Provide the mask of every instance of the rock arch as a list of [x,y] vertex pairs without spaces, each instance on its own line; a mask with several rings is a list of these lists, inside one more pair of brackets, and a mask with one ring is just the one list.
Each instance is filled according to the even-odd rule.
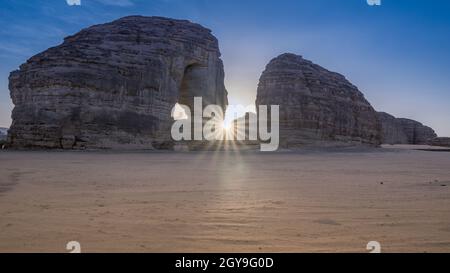
[[178,103],[189,106],[193,110],[193,99],[195,96],[199,96],[201,92],[204,88],[203,84],[207,83],[208,77],[206,69],[197,63],[187,65],[184,71],[179,90],[179,98]]
[[[134,149],[166,147],[164,143],[170,142],[171,110],[174,104],[180,100],[188,101],[194,96],[202,96],[204,102],[218,104],[225,108],[227,103],[227,92],[224,86],[224,72],[217,40],[208,29],[185,20],[176,20],[159,17],[130,16],[105,24],[90,27],[64,39],[63,43],[34,56],[10,75],[10,85],[11,97],[15,106],[12,116],[13,121],[9,134],[9,147],[76,148],[117,148]],[[66,125],[67,119],[71,121],[70,129]]]

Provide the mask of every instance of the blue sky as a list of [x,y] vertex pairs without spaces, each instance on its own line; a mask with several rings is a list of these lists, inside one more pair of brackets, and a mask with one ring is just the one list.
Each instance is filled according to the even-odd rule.
[[442,136],[450,136],[450,0],[382,0],[382,6],[370,6],[363,0],[81,0],[81,6],[69,6],[65,0],[1,0],[0,8],[0,126],[9,126],[12,104],[9,97],[8,84],[8,74],[34,54],[61,43],[63,38],[93,24],[103,23],[128,15],[163,16],[191,20],[211,29],[219,40],[226,73],[226,84],[231,104],[254,104],[259,76],[270,59],[284,52],[296,53],[320,65],[344,75],[361,90],[377,110],[388,112],[396,116],[416,119],[432,127]]

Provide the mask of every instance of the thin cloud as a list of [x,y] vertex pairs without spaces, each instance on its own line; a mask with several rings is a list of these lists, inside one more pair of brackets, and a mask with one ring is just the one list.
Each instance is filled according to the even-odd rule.
[[0,56],[2,56],[2,58],[9,58],[13,56],[17,56],[22,58],[25,57],[29,57],[33,55],[33,52],[29,47],[21,45],[17,43],[0,42]]
[[80,6],[81,4],[81,0],[66,0],[66,3],[70,6]]

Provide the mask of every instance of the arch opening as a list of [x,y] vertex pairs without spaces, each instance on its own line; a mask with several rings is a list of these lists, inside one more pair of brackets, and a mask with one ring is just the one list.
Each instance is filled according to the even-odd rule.
[[179,90],[178,103],[190,107],[192,110],[194,98],[196,96],[201,96],[204,91],[204,85],[207,80],[206,69],[198,64],[191,64],[186,67],[184,71],[183,77],[181,82]]
[[205,68],[198,64],[196,63],[186,66],[183,75],[179,88],[178,97],[172,112],[171,115],[174,120],[178,120],[187,119],[188,117],[186,113],[182,107],[182,105],[189,107],[191,111],[191,115],[193,114],[194,98],[196,96],[201,96],[204,88],[204,84],[206,80]]

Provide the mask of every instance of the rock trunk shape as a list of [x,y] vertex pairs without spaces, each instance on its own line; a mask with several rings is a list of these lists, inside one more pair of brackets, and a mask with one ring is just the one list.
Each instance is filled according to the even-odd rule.
[[396,118],[388,113],[380,112],[379,111],[378,116],[382,124],[382,142],[385,144],[413,144],[418,145],[423,144],[427,144],[433,139],[437,137],[436,133],[432,128],[428,127],[417,121],[409,119],[401,118]]
[[15,107],[12,115],[13,121],[8,138],[9,146],[14,147],[75,148],[150,148],[171,146],[170,127],[172,123],[171,110],[176,102],[192,106],[194,96],[202,96],[204,104],[216,104],[225,108],[227,104],[227,92],[224,85],[224,72],[217,40],[208,29],[188,21],[156,17],[129,16],[106,24],[92,26],[64,39],[61,45],[51,48],[31,58],[16,71],[11,73],[9,86]]
[[285,147],[292,147],[308,145],[328,146],[327,145],[335,146],[360,144],[377,145],[381,144],[381,125],[378,120],[376,112],[360,91],[340,74],[329,71],[297,55],[291,54],[283,54],[270,61],[262,75],[258,87],[256,105],[280,105],[280,146]]

